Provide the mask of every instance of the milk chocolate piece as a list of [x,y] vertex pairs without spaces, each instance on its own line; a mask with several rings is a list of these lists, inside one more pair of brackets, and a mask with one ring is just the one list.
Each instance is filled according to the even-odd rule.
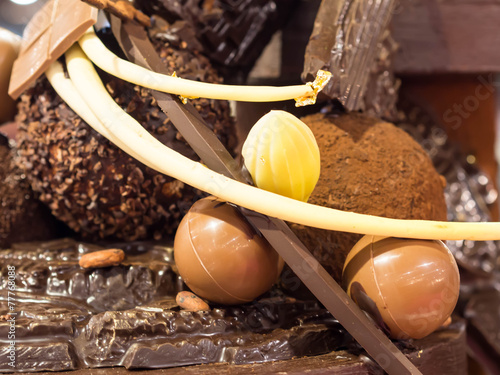
[[[252,225],[256,227],[310,290],[316,296],[377,362],[385,370],[391,374],[419,374],[420,372],[397,348],[364,314],[352,301],[341,288],[310,253],[290,229],[283,221],[274,218],[270,218],[252,211],[240,209]],[[200,135],[201,129],[206,128],[203,122],[199,121],[173,123],[197,153],[210,155],[210,149],[217,145],[213,151],[221,157],[209,157],[203,160],[207,166],[242,182],[246,182],[246,177],[242,175],[241,170],[234,168],[234,162],[225,163],[224,160],[231,160],[229,153],[218,141],[214,133],[206,132],[207,139]],[[121,45],[126,41],[128,48],[123,48],[126,55],[133,62],[160,71],[165,69],[158,56],[155,56],[154,48],[143,29],[130,23],[122,24],[118,17],[112,16],[112,26],[114,34]],[[179,110],[179,104],[171,100],[163,100],[154,93],[161,108],[166,112]]]
[[13,99],[8,96],[8,87],[13,63],[18,54],[21,39],[16,35],[9,31],[0,27],[0,124],[13,119],[15,111],[15,103]]
[[28,24],[25,29],[19,57],[14,63],[9,89],[9,95],[15,99],[39,77],[43,74],[50,64],[56,60],[74,43],[81,37],[85,31],[97,21],[97,9],[79,0],[49,0],[35,15]]

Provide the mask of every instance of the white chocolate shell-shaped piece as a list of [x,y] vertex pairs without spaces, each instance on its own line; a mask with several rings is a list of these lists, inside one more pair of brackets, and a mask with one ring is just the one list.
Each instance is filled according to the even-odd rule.
[[295,199],[303,201],[307,201],[319,178],[320,172],[320,156],[319,149],[314,136],[308,126],[295,116],[285,111],[275,110],[263,116],[251,129],[243,145],[242,152],[245,166],[250,173],[256,186],[262,189]]

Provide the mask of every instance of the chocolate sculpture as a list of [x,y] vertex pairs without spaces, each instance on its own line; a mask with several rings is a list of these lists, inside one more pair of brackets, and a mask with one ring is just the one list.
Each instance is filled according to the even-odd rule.
[[[242,202],[234,193],[237,186],[248,193],[256,192],[255,188],[243,187],[243,184],[237,184],[225,179],[220,179],[220,177],[197,166],[190,172],[195,174],[199,173],[201,178],[193,178],[190,174],[183,173],[183,168],[191,168],[195,165],[160,147],[150,138],[147,138],[148,134],[134,125],[123,115],[117,110],[115,113],[119,118],[124,120],[123,126],[119,129],[124,134],[118,134],[112,116],[104,110],[100,112],[99,108],[103,110],[103,104],[98,102],[102,98],[104,102],[109,103],[111,108],[111,102],[101,94],[105,91],[97,86],[88,86],[97,88],[94,92],[99,99],[92,98],[85,92],[79,91],[86,102],[94,104],[98,111],[98,118],[95,122],[91,119],[92,125],[100,129],[99,131],[107,136],[120,146],[146,164],[152,167],[174,175],[182,180],[193,184],[210,192],[216,192],[227,197],[233,194],[231,199],[238,203]],[[371,337],[385,343],[383,338],[379,339],[380,333],[369,328],[373,326],[364,323],[363,317],[362,313],[358,314],[354,308],[349,309],[349,300],[342,300],[342,293],[335,291],[335,283],[330,283],[333,293],[330,295],[341,301],[340,306],[345,305],[351,314],[341,314],[344,324],[353,317],[358,319],[359,325],[348,326],[353,330],[353,334],[362,341],[362,337],[363,329],[367,330],[372,335]],[[73,73],[80,71],[84,77],[94,80],[95,75],[88,74],[90,70],[87,63],[83,59],[82,53],[75,47],[70,50],[67,55],[68,69],[71,78],[74,82],[75,87],[80,88],[87,84],[79,79],[78,74]],[[63,68],[56,63],[49,70],[48,75],[52,83],[62,94],[69,101],[71,101],[67,88],[69,79],[61,75]],[[383,346],[382,350],[386,350],[386,353],[395,355],[395,361],[387,365],[391,372],[397,372],[398,365],[402,371],[408,373],[412,371],[416,373],[417,370],[413,371],[411,364],[405,363],[406,359],[396,350],[392,350],[389,342],[389,344]],[[266,232],[270,229],[275,231],[275,228],[269,227],[268,223],[271,222],[274,226],[278,228],[278,232],[284,233],[287,237],[287,229],[279,222],[256,214],[254,223],[266,236]],[[389,221],[372,218],[364,218],[367,220],[360,226],[365,229],[369,227],[370,222],[378,222],[385,227],[379,230],[389,230],[387,225],[391,223],[395,223],[395,228],[391,229],[398,233],[405,233],[408,227],[408,223],[403,224],[397,221]],[[308,221],[313,211],[323,211],[327,217],[327,227],[333,227],[333,211],[329,210],[318,210],[314,209],[309,205],[298,205],[287,200],[281,200],[286,205],[300,207],[311,210],[307,215],[307,221],[297,220],[302,223],[312,223],[312,221]],[[428,237],[446,235],[452,237],[457,235],[452,233],[452,229],[458,226],[445,224],[441,222],[439,228],[434,228],[434,232],[430,231],[424,235]],[[179,170],[172,168],[162,166],[158,157],[160,155],[168,156]],[[422,229],[431,229],[430,223],[421,223],[420,228],[414,231],[406,232],[406,236],[413,235],[419,235],[424,236]],[[150,364],[154,364],[155,355],[149,356],[146,354],[150,348],[145,348],[145,350],[139,350],[136,359],[143,358],[150,358]],[[478,235],[482,236],[487,231],[479,232],[486,226],[480,225],[466,235],[473,237]],[[377,346],[381,346],[376,342],[372,342],[372,346],[367,340],[362,343],[376,358],[376,351],[372,350]],[[135,131],[139,137],[138,141],[140,145],[140,150],[135,148],[130,141],[133,137]],[[282,253],[287,256],[286,260],[292,265],[294,264],[293,260],[291,256],[294,252],[281,249]],[[353,231],[352,220],[347,220],[343,227],[341,224],[335,224],[336,228],[349,228]],[[297,215],[294,216],[284,210],[280,210],[278,215],[287,218],[293,217],[297,219]],[[208,181],[208,177],[215,179],[218,183],[214,186],[203,185]],[[126,362],[132,364],[128,367],[138,366],[139,367],[147,365],[147,363]],[[264,205],[270,202],[270,195],[258,193],[259,196],[268,198],[263,203]],[[75,68],[81,61],[85,66],[83,70],[79,70]],[[82,112],[84,116],[92,117],[88,111],[83,107]],[[318,274],[324,281],[328,279],[325,275],[321,274],[321,269],[319,268]],[[273,211],[275,205],[265,212],[273,213],[279,211]],[[303,258],[298,258],[315,261],[302,253]],[[242,210],[252,220],[252,213]],[[168,346],[163,346],[160,351],[169,351]],[[307,272],[300,274],[302,278],[307,278]],[[329,295],[321,294],[322,300],[326,301],[325,297]],[[148,145],[151,145],[151,153],[146,150]],[[300,244],[295,251],[300,255]],[[259,206],[254,203],[249,205],[253,208]],[[356,219],[363,219],[364,217],[354,215]],[[350,216],[340,214],[339,218],[346,217]],[[273,196],[279,204],[280,199]],[[101,350],[103,346],[98,346],[96,349]],[[144,143],[140,138],[142,137],[146,138]],[[470,228],[470,226],[460,226],[463,228]],[[271,237],[271,232],[267,232],[267,235]],[[377,358],[378,362],[382,362],[381,358]],[[411,223],[419,227],[418,223]],[[313,282],[310,287],[314,289]],[[314,222],[319,223],[320,219]],[[87,37],[87,41],[92,40]],[[295,262],[295,267],[299,264]],[[333,311],[335,309],[328,307]],[[88,47],[84,45],[84,49]],[[314,271],[311,275],[315,275]]]

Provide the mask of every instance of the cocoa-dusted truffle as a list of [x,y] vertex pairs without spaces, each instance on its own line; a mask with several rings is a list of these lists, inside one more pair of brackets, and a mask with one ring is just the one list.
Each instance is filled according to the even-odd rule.
[[[199,191],[150,169],[121,151],[93,130],[70,109],[56,94],[46,80],[42,79],[21,98],[18,120],[22,122],[19,135],[20,165],[24,166],[27,175],[34,189],[57,217],[86,238],[121,238],[127,240],[153,237],[157,239],[173,233],[181,217],[201,195]],[[149,90],[128,83],[102,73],[103,80],[114,99],[160,141],[191,159],[199,160],[157,105]],[[175,40],[178,44],[156,42],[157,50],[171,73],[187,79],[216,83],[221,81],[205,57],[187,49],[180,40]],[[230,150],[234,146],[233,125],[227,102],[201,99],[191,101],[203,118]]]
[[[308,202],[341,210],[400,219],[413,219],[446,220],[446,206],[443,192],[444,180],[436,171],[424,150],[408,134],[389,123],[359,114],[352,114],[336,116],[324,114],[314,114],[301,119],[311,127],[320,148],[321,162],[321,174],[317,185]],[[293,225],[294,231],[335,279],[340,280],[342,267],[347,253],[362,236],[354,234],[324,230]]]
[[1,134],[2,128],[0,126],[0,249],[9,247],[12,243],[39,240],[45,240],[50,239],[57,235],[58,231],[58,225],[48,210],[40,202],[36,200],[21,170],[17,168],[13,160],[13,150],[9,147],[7,138]]

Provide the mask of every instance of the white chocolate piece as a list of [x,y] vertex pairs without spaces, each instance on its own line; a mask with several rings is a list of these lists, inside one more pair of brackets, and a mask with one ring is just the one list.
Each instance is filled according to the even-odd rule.
[[314,136],[309,127],[299,119],[286,111],[275,110],[268,113],[258,120],[251,129],[242,147],[242,154],[245,166],[251,175],[256,186],[265,190],[306,202],[316,185],[320,175],[320,152]]
[[215,99],[254,102],[269,102],[287,100],[302,97],[317,96],[314,88],[309,84],[282,87],[264,86],[248,86],[213,84],[189,80],[157,73],[139,66],[128,61],[121,59],[110,51],[106,47],[95,34],[91,27],[79,40],[80,45],[85,53],[93,63],[106,72],[124,80],[144,87],[185,97],[192,98],[201,97]]
[[475,240],[500,240],[500,223],[462,223],[416,220],[399,220],[336,210],[295,200],[241,183],[212,171],[201,164],[191,160],[163,145],[117,105],[100,82],[96,82],[97,75],[91,63],[78,46],[74,46],[67,53],[67,64],[70,76],[81,96],[108,131],[107,138],[116,145],[124,144],[135,150],[135,154],[140,156],[140,160],[158,171],[224,200],[260,213],[287,221],[323,229],[382,236],[425,239],[458,240],[462,239]]

